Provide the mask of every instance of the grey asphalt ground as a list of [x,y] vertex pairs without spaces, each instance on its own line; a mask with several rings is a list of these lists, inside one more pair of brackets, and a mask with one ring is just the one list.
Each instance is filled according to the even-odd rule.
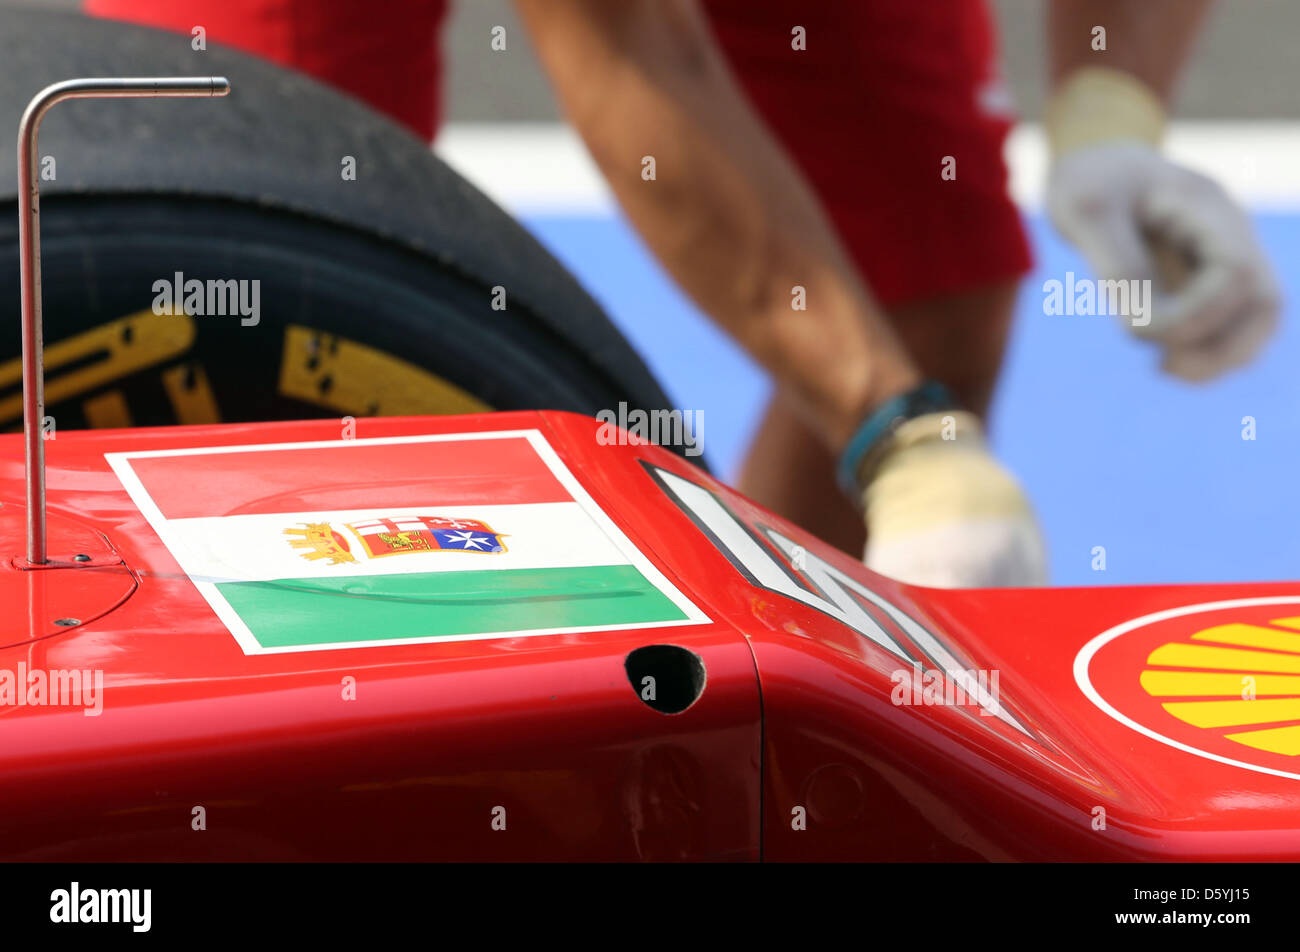
[[[1300,0],[1219,0],[1184,79],[1177,103],[1177,116],[1189,118],[1300,118],[1300,60],[1294,49],[1300,38]],[[555,120],[555,106],[508,0],[459,0],[446,42],[451,68],[447,117],[462,121]],[[1044,55],[1043,32],[1044,12],[1051,0],[993,0],[1002,37],[1002,51],[1008,76],[1024,118],[1036,118],[1043,102]],[[486,43],[492,26],[506,26],[508,41],[506,53],[492,53]],[[794,10],[802,3],[859,3],[863,0],[796,0]],[[921,3],[925,0],[887,0],[891,3]]]
[[[1293,50],[1300,37],[1300,0],[1219,0],[1182,87],[1175,113],[1184,118],[1300,118],[1300,59]],[[557,110],[509,0],[454,0],[453,19],[445,42],[450,64],[447,115],[453,121],[544,121],[557,119]],[[993,0],[1002,33],[1002,49],[1008,75],[1024,117],[1034,119],[1041,108],[1043,68],[1042,22],[1047,0]],[[75,9],[80,0],[0,0],[0,4]],[[507,27],[508,49],[503,53],[489,50],[489,32],[495,24]],[[862,2],[858,0],[792,0],[793,10],[805,2]],[[925,0],[888,0],[900,3],[917,3]]]
[[[1300,39],[1300,2],[1296,0],[1218,0],[1182,87],[1176,115],[1189,118],[1300,118],[1300,60],[1293,48]],[[555,108],[520,29],[509,0],[462,0],[457,4],[446,50],[451,63],[449,117],[454,120],[512,120],[555,119]],[[1044,68],[1043,21],[1047,0],[994,0],[1007,74],[1024,117],[1035,118],[1041,109]],[[509,41],[507,53],[492,53],[488,46],[489,30],[494,25],[506,25]],[[792,9],[805,2],[858,2],[862,0],[794,0]],[[926,0],[889,0],[900,3],[914,3]]]

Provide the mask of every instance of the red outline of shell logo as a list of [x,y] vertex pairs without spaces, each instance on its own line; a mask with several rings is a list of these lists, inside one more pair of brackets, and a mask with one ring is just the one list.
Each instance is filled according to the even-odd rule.
[[1081,690],[1108,715],[1149,737],[1192,754],[1250,770],[1300,779],[1300,596],[1279,596],[1204,603],[1156,612],[1111,628],[1087,643],[1075,658],[1075,679]]

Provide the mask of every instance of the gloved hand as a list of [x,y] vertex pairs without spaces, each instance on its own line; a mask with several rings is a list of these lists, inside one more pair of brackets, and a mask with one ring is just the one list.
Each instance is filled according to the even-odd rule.
[[1037,586],[1047,584],[1045,547],[1031,509],[1017,482],[988,452],[978,418],[971,413],[953,411],[923,415],[900,425],[862,494],[868,534],[864,563],[875,572],[913,584],[947,588]]
[[1164,159],[1157,149],[1164,125],[1163,108],[1154,94],[1130,74],[1104,68],[1086,68],[1075,73],[1053,97],[1046,119],[1053,156],[1047,191],[1047,210],[1057,229],[1085,255],[1099,280],[1152,280],[1149,312],[1121,318],[1135,335],[1156,342],[1163,350],[1163,370],[1187,380],[1205,380],[1250,361],[1272,332],[1276,324],[1280,297],[1270,266],[1256,240],[1246,214],[1216,182]]

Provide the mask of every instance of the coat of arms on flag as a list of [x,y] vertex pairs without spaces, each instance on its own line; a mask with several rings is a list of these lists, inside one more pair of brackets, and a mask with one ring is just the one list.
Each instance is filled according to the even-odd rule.
[[[364,554],[371,559],[422,552],[451,551],[486,553],[500,553],[506,551],[500,535],[483,521],[472,519],[414,515],[374,518],[343,524],[358,541]],[[302,523],[303,528],[285,529],[284,534],[297,537],[290,540],[291,547],[307,550],[300,553],[305,559],[314,560],[329,558],[330,565],[358,562],[347,539],[328,523]]]

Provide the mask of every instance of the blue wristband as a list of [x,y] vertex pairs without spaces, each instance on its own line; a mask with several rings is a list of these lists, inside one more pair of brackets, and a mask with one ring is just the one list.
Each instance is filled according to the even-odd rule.
[[859,475],[864,459],[904,422],[922,415],[943,410],[956,410],[958,406],[947,389],[938,381],[926,381],[914,389],[893,397],[875,410],[858,428],[841,455],[837,467],[837,480],[842,491],[856,502],[860,494]]

